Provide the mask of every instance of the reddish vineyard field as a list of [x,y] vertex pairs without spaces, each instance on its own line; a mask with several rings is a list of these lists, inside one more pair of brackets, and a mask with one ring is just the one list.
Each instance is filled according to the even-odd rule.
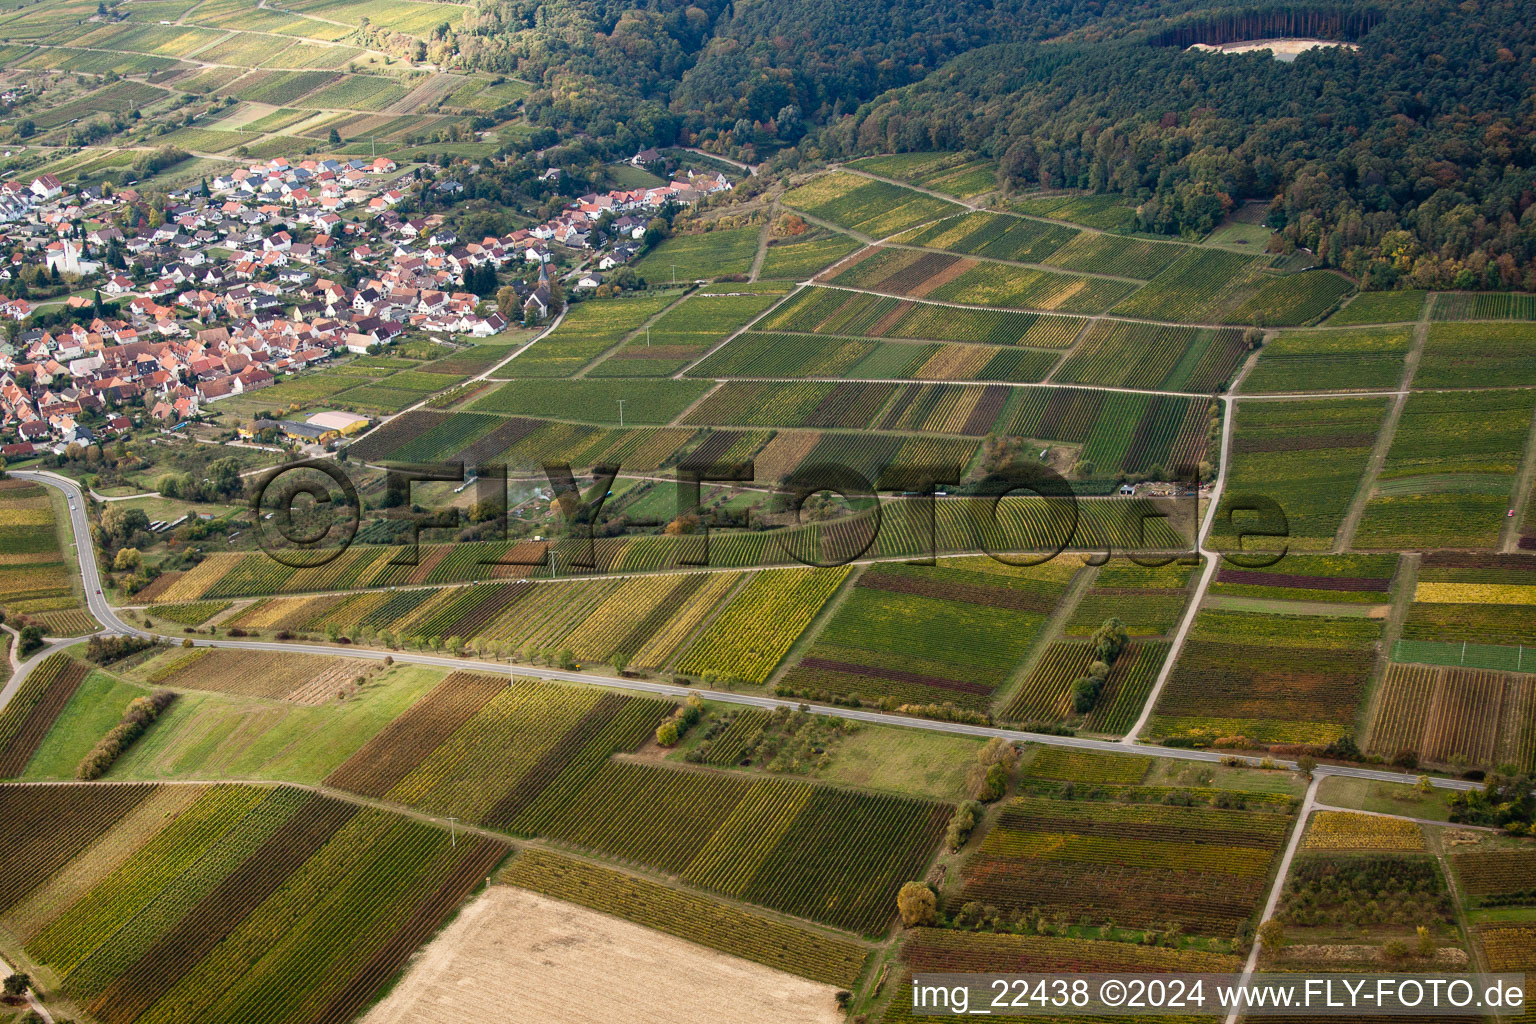
[[1459,755],[1473,765],[1491,767],[1509,763],[1526,770],[1536,761],[1536,676],[1463,668],[1392,664],[1382,687],[1366,750],[1391,758],[1410,751],[1426,762],[1447,763]]
[[1344,734],[1352,723],[1363,687],[1374,666],[1381,619],[1228,611],[1206,608],[1199,613],[1157,706],[1151,729],[1158,736],[1183,735],[1209,742],[1222,737],[1231,745],[1275,743],[1325,743]]
[[961,900],[977,900],[1000,908],[1131,927],[1162,928],[1174,923],[1195,934],[1228,936],[1249,919],[1263,895],[1271,861],[1286,837],[1290,816],[1269,811],[1229,810],[1212,807],[1095,803],[1022,797],[1011,800],[965,870]]
[[1453,852],[1451,860],[1463,890],[1482,906],[1529,905],[1536,901],[1536,851],[1524,849],[1474,849]]

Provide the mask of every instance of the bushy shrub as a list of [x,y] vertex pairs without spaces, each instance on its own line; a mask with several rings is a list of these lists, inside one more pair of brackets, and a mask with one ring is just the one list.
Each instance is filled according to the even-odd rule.
[[75,773],[78,779],[88,781],[101,777],[129,747],[170,705],[177,697],[173,691],[159,690],[147,697],[139,697],[130,702],[118,724],[108,731],[79,764]]

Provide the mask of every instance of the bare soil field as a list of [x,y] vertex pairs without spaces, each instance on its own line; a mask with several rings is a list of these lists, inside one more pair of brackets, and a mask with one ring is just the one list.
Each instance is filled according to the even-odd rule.
[[836,1024],[843,1019],[835,1007],[835,989],[744,961],[588,909],[498,884],[467,906],[416,958],[394,990],[362,1019],[367,1024],[606,1024]]

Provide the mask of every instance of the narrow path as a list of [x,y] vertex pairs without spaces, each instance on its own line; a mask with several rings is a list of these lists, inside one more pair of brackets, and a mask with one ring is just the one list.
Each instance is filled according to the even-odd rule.
[[1528,515],[1533,493],[1536,489],[1536,414],[1533,414],[1531,428],[1526,440],[1524,460],[1514,482],[1510,505],[1513,515],[1506,519],[1499,549],[1502,553],[1512,553],[1517,551],[1522,521]]
[[1392,601],[1380,642],[1381,648],[1361,699],[1357,716],[1355,734],[1362,749],[1369,749],[1372,727],[1376,719],[1376,710],[1381,697],[1382,685],[1389,667],[1392,654],[1412,605],[1417,581],[1417,574],[1421,555],[1416,552],[1405,552],[1400,556]]
[[1124,745],[1134,745],[1148,722],[1159,697],[1171,676],[1180,653],[1221,560],[1221,553],[1207,549],[1207,540],[1213,526],[1227,478],[1233,428],[1235,400],[1228,398],[1223,400],[1223,423],[1218,477],[1209,494],[1204,517],[1199,527],[1196,539],[1196,549],[1205,560],[1199,580],[1138,718],[1119,742]]
[[[1308,818],[1314,808],[1320,777],[1315,775],[1308,787],[1295,826],[1280,863],[1264,909],[1259,920],[1260,925],[1273,918],[1291,864],[1307,825]],[[1251,949],[1243,970],[1241,985],[1245,988],[1255,973],[1263,943],[1256,932]],[[1233,1006],[1226,1018],[1226,1024],[1237,1024],[1240,1015],[1238,1006]]]
[[779,301],[773,303],[766,309],[736,329],[672,375],[673,379],[680,379],[686,376],[689,371],[703,363],[717,352],[743,334],[751,330],[760,322],[782,307],[801,291],[798,287],[784,295]]
[[[54,1019],[50,1013],[37,997],[35,989],[29,987],[25,993],[25,997],[28,1007],[48,1024],[54,1024]],[[12,969],[4,960],[0,958],[0,974],[7,976],[13,973]]]
[[1017,693],[1019,688],[1042,659],[1053,643],[1062,637],[1065,626],[1099,574],[1099,565],[1089,563],[1076,573],[1040,630],[1029,652],[1015,670],[992,695],[990,706],[995,716],[1001,716]]
[[721,382],[717,381],[702,394],[677,413],[665,426],[670,427],[683,425],[689,415],[703,404],[713,395],[725,385]]
[[738,161],[694,147],[680,147],[685,151],[727,164],[743,171],[750,176],[754,176],[758,172],[756,167]]
[[1486,959],[1481,943],[1475,940],[1467,909],[1467,903],[1463,895],[1454,870],[1446,853],[1443,833],[1434,830],[1427,838],[1430,849],[1438,861],[1450,895],[1454,914],[1463,942],[1470,954],[1472,970],[1479,973],[1492,973]]
[[[821,228],[852,237],[866,247],[878,244],[879,240],[855,229],[843,227],[832,222],[815,216],[799,208],[789,206],[792,210],[808,223]],[[827,268],[819,273],[825,273],[832,268]]]
[[648,332],[655,323],[695,294],[693,286],[689,283],[683,289],[681,293],[661,309],[647,318],[633,330],[625,334],[614,344],[596,355],[579,369],[570,379],[582,379],[594,368],[621,350],[632,340],[640,337],[643,332]]
[[1398,820],[1439,828],[1453,828],[1498,834],[1502,831],[1496,827],[1471,825],[1383,812],[1363,810],[1359,808],[1339,806],[1314,801],[1312,810],[1323,811],[1332,811]]
[[753,282],[758,281],[768,248],[770,233],[780,205],[775,201],[768,208],[765,221],[759,233],[757,248],[748,275],[748,281]]
[[1332,550],[1336,553],[1349,551],[1375,486],[1375,482],[1385,463],[1398,428],[1420,357],[1427,340],[1434,299],[1431,295],[1426,301],[1414,329],[1412,345],[1404,360],[1404,370],[1397,393],[1378,432],[1368,461],[1348,511],[1336,533]]

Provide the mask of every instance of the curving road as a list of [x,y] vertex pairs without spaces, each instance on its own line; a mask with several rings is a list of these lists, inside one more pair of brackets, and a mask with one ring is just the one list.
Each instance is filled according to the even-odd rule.
[[[667,683],[527,665],[511,666],[498,662],[406,651],[386,651],[326,644],[287,643],[221,638],[193,637],[193,645],[286,653],[296,652],[379,660],[390,657],[397,662],[457,669],[471,669],[682,698],[702,691]],[[1121,741],[1033,733],[996,727],[913,718],[895,714],[814,704],[768,696],[711,690],[702,692],[709,700],[768,709],[801,708],[815,714],[840,717],[873,724],[987,738],[998,737],[1014,741],[1123,754],[1129,751]],[[103,594],[81,488],[74,480],[48,471],[13,471],[12,475],[64,490],[72,507],[70,519],[90,611],[109,634],[134,635],[181,643],[184,638],[141,628],[120,618]],[[1333,775],[1405,784],[1416,783],[1417,775],[1341,765],[1318,765],[1316,776]],[[1137,753],[1189,761],[1218,763],[1227,755],[1205,750],[1138,744],[1133,748]],[[1460,779],[1431,777],[1433,786],[1464,791],[1481,788],[1480,784]],[[0,707],[19,686],[19,682],[41,658],[41,653],[22,666],[0,699]],[[1295,769],[1295,761],[1275,760],[1278,766]],[[1243,760],[1257,765],[1257,757]]]

